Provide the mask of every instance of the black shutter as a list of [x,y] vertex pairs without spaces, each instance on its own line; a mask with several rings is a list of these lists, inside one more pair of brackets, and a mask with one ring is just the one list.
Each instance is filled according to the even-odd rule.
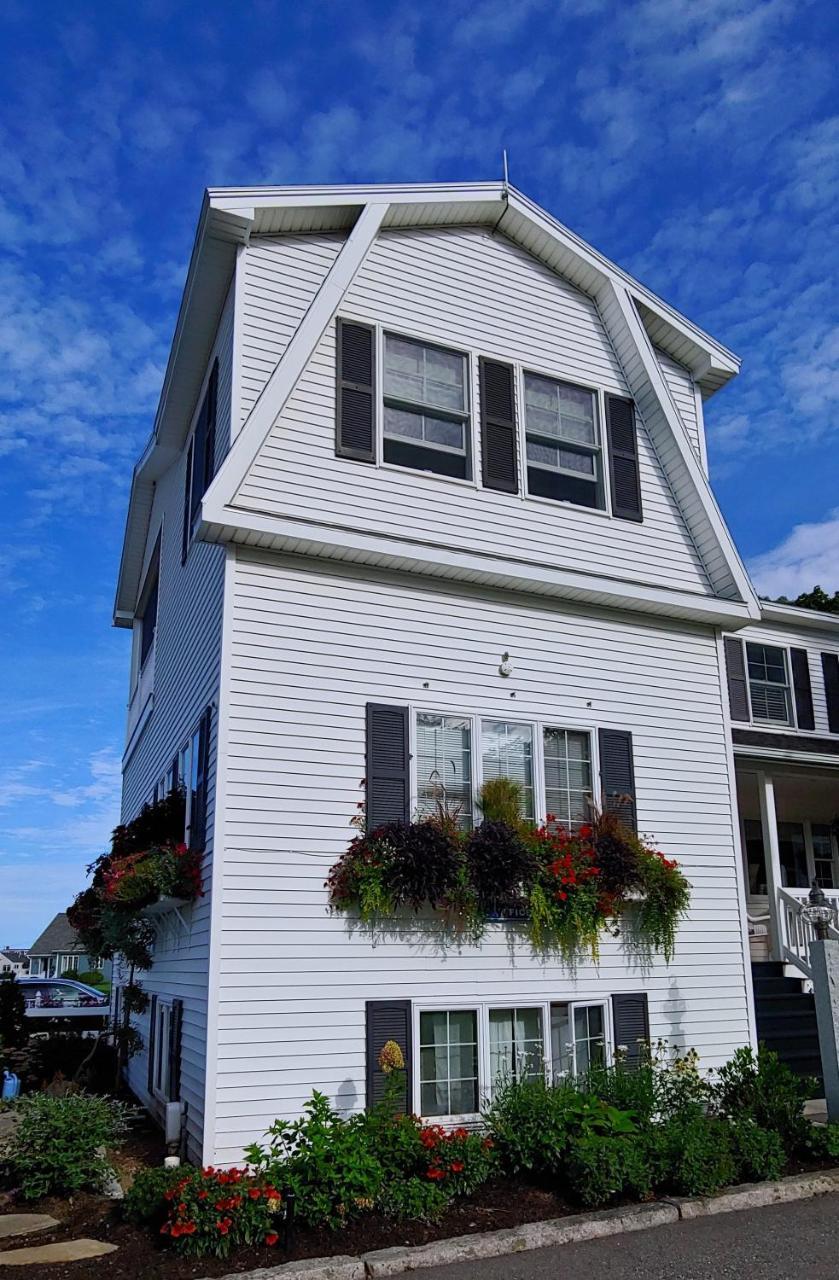
[[169,1091],[168,1096],[170,1101],[178,1101],[180,1097],[181,1071],[181,1055],[183,1012],[183,1001],[179,999],[172,999],[170,1014],[168,1053],[169,1057]]
[[199,728],[198,756],[195,788],[190,815],[190,846],[192,850],[203,851],[206,843],[207,791],[208,780],[211,714],[208,707],[202,716]]
[[186,562],[190,542],[191,524],[191,482],[193,462],[193,442],[190,440],[186,462],[182,528],[182,552],[181,556],[182,564]]
[[371,327],[339,319],[337,323],[336,346],[336,455],[371,462],[375,460],[375,376],[374,331]]
[[412,1114],[412,1073],[411,1050],[412,1042],[411,1017],[411,1002],[382,1000],[366,1002],[366,1104],[368,1109],[383,1100],[387,1079],[378,1062],[381,1050],[388,1041],[393,1041],[399,1046],[405,1063],[404,1078],[404,1090],[397,1103],[397,1111],[407,1114]]
[[149,1023],[147,1053],[147,1083],[149,1095],[153,1093],[155,1073],[155,1037],[158,995],[151,995],[149,1010]]
[[821,658],[827,707],[829,730],[835,733],[839,733],[839,655],[822,653]]
[[517,440],[515,405],[514,372],[512,366],[481,358],[479,362],[482,469],[483,487],[514,494],[518,492]]
[[796,712],[796,722],[799,729],[810,730],[814,729],[815,725],[808,655],[807,651],[794,648],[790,650],[793,686]]
[[613,994],[612,999],[614,1042],[617,1049],[621,1050],[625,1064],[636,1069],[642,1060],[642,1045],[650,1045],[650,1035],[648,999],[646,992],[626,994]]
[[368,831],[387,823],[409,821],[410,807],[409,711],[407,707],[368,703],[366,710],[366,818]]
[[204,465],[203,471],[201,497],[205,493],[213,478],[215,470],[215,458],[218,382],[219,361],[216,359],[211,370],[206,397]]
[[639,522],[643,520],[637,433],[634,404],[632,400],[606,395],[606,410],[611,486],[612,513],[615,517]]
[[206,394],[201,406],[193,435],[193,462],[191,474],[190,499],[190,532],[193,527],[203,494],[203,486],[206,472],[209,395]]
[[743,642],[739,639],[725,636],[724,647],[731,720],[749,722],[750,716]]
[[613,813],[629,828],[637,831],[637,820],[632,736],[629,731],[600,729],[598,733],[602,803],[604,812]]

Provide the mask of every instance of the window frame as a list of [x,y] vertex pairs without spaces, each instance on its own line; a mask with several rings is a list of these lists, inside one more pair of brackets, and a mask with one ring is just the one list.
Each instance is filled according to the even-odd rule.
[[[540,1010],[542,1022],[543,1052],[543,1069],[546,1081],[552,1082],[557,1078],[554,1074],[551,1027],[551,1008],[555,1005],[568,1005],[573,1026],[573,1009],[598,1005],[604,1009],[604,1039],[607,1066],[613,1062],[615,1049],[610,997],[594,996],[587,998],[577,996],[565,999],[552,997],[533,1000],[490,1000],[422,999],[412,1000],[412,1042],[415,1047],[411,1064],[412,1085],[418,1113],[424,1121],[445,1126],[477,1124],[480,1119],[480,1108],[491,1100],[493,1091],[489,1023],[490,1011]],[[421,1109],[420,1025],[421,1013],[468,1012],[476,1014],[477,1038],[477,1078],[478,1111],[445,1115],[425,1115]]]
[[[604,387],[585,380],[573,380],[569,377],[547,372],[528,363],[514,362],[517,403],[520,408],[517,422],[520,472],[522,477],[521,499],[546,504],[555,509],[570,508],[614,520],[611,510],[611,482],[608,461],[608,444],[605,431],[606,417],[606,395],[611,393]],[[595,484],[602,502],[594,506],[586,506],[567,499],[557,499],[530,492],[528,475],[526,407],[526,379],[528,375],[561,384],[565,384],[593,394],[599,443],[595,452],[599,455],[600,474]],[[558,471],[573,477],[576,473],[565,471]]]
[[[758,727],[783,731],[793,729],[799,732],[809,732],[805,730],[799,730],[796,713],[795,700],[790,653],[790,646],[761,640],[743,637],[743,652],[750,723]],[[749,645],[758,646],[765,650],[775,650],[781,653],[783,659],[785,678],[784,687],[775,682],[755,680],[754,683],[785,689],[788,711],[788,720],[782,721],[755,717],[752,696],[752,678],[749,671]]]
[[[172,1004],[158,999],[155,1006],[155,1016],[153,1032],[152,1059],[152,1095],[159,1101],[165,1103],[170,1101],[171,1075],[170,1047]],[[165,1037],[162,1035],[165,1025]]]
[[[376,467],[415,474],[433,476],[437,479],[477,487],[476,464],[475,417],[474,407],[476,403],[474,382],[477,368],[477,355],[473,350],[454,343],[450,344],[401,328],[397,330],[377,322],[374,337],[377,368],[380,372],[375,390]],[[464,393],[465,407],[462,415],[454,411],[387,395],[385,388],[385,373],[386,341],[389,337],[460,357],[464,360]],[[443,420],[463,423],[465,450],[466,476],[460,477],[385,460],[384,453],[385,440],[401,439],[431,453],[436,451],[458,457],[464,456],[461,451],[445,446],[434,446],[404,437],[386,435],[384,421],[387,400],[393,401],[392,407],[439,417]]]
[[[199,521],[201,503],[218,470],[220,460],[217,451],[218,423],[218,387],[220,376],[220,363],[218,354],[213,350],[206,369],[183,447],[185,466],[182,519],[183,519],[181,564],[185,564],[194,539],[195,530]],[[203,459],[204,474],[202,490],[196,502],[194,498],[195,460],[195,445],[197,429],[212,388],[214,395],[212,430],[208,411],[204,442]],[[207,475],[207,443],[212,435],[213,445],[212,474]]]
[[503,709],[495,716],[490,711],[468,712],[456,706],[447,708],[435,702],[428,705],[409,703],[410,793],[410,811],[412,815],[419,815],[417,714],[428,714],[459,717],[469,721],[471,726],[471,784],[473,825],[478,813],[477,799],[483,782],[483,743],[482,722],[491,720],[529,726],[533,733],[533,821],[543,823],[547,816],[544,758],[544,730],[548,728],[583,734],[588,738],[593,800],[600,794],[600,775],[597,745],[597,726],[558,717],[535,717],[512,715]]

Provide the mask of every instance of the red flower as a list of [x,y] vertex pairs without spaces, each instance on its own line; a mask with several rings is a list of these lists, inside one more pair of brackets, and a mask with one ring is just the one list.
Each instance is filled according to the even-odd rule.
[[248,1195],[251,1200],[255,1200],[259,1199],[262,1193],[258,1188],[253,1188],[253,1187],[249,1189]]
[[460,1127],[455,1130],[453,1136],[454,1138],[462,1140],[468,1137],[467,1129]]
[[265,1244],[269,1246],[273,1246],[277,1244],[279,1237],[277,1233],[272,1232],[265,1235]]
[[198,1192],[198,1199],[203,1201],[207,1199],[209,1194],[207,1190],[203,1189]]
[[232,1221],[230,1218],[218,1219],[216,1225],[219,1232],[223,1235],[228,1234]]
[[452,1173],[457,1174],[463,1172],[465,1165],[460,1161],[455,1161],[451,1163],[450,1169]]
[[579,829],[578,833],[581,839],[590,839],[593,833],[592,827],[587,824],[583,824]]
[[435,1166],[430,1168],[427,1172],[427,1177],[432,1180],[441,1180],[446,1177],[446,1173],[444,1169]]

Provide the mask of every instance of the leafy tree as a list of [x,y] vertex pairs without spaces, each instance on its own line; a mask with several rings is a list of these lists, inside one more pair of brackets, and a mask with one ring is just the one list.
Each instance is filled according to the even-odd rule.
[[776,602],[816,611],[839,614],[839,590],[835,591],[832,596],[825,592],[820,585],[816,585],[811,591],[801,593],[796,599],[792,600],[784,596],[778,597]]
[[0,1044],[7,1048],[21,1048],[29,1037],[26,1026],[25,1003],[23,989],[12,973],[5,973],[0,978]]

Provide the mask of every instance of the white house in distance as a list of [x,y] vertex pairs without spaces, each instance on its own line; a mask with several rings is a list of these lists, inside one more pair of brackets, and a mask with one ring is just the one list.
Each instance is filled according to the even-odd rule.
[[11,973],[16,976],[28,972],[28,954],[25,950],[7,945],[0,950],[0,974]]
[[[188,780],[187,838],[204,848],[204,897],[159,921],[153,968],[143,981],[155,1000],[138,1024],[148,1048],[130,1062],[130,1084],[154,1112],[174,1098],[186,1102],[189,1156],[215,1164],[234,1163],[276,1116],[295,1116],[315,1086],[345,1110],[360,1109],[377,1083],[375,1048],[386,1030],[405,1050],[413,1106],[446,1093],[453,1080],[429,1079],[420,1050],[433,1036],[466,1046],[457,1111],[468,1117],[488,1087],[490,1019],[525,1017],[549,1068],[558,1027],[572,1025],[581,1057],[649,1031],[717,1065],[761,1035],[803,1068],[818,1059],[797,905],[815,874],[831,890],[839,885],[834,817],[839,809],[839,619],[759,603],[708,485],[702,406],[739,371],[731,353],[511,187],[491,184],[225,189],[206,193],[152,437],[134,472],[114,621],[135,631],[122,800],[126,821],[177,777]],[[426,923],[402,921],[378,938],[329,912],[324,878],[349,841],[363,777],[370,820],[413,814],[442,755],[468,805],[490,763],[523,779],[535,813],[575,819],[586,796],[632,791],[640,830],[683,866],[694,890],[672,962],[643,966],[615,940],[575,968],[535,955],[514,924],[493,924],[481,944],[455,943]],[[575,757],[576,791],[546,795],[546,760],[559,767]]]

